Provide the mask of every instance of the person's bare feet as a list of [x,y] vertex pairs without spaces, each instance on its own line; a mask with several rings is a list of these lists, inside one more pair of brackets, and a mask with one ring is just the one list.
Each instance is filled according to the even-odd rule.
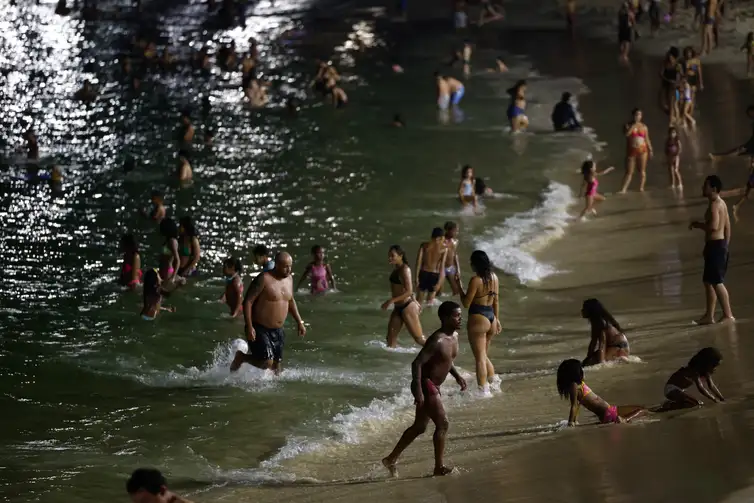
[[436,468],[434,469],[433,476],[444,476],[449,474],[453,472],[455,468],[451,467],[441,466],[443,467]]
[[714,324],[715,320],[710,316],[705,316],[695,321],[696,325],[707,325]]
[[233,372],[237,371],[243,363],[244,361],[245,353],[244,353],[240,351],[236,351],[234,358],[230,366],[230,371]]
[[382,459],[382,463],[385,468],[389,471],[391,477],[397,477],[397,468],[395,462],[391,461],[388,457],[386,457]]
[[727,316],[729,317],[723,316],[718,321],[718,323],[729,322],[735,322],[735,318],[732,316]]

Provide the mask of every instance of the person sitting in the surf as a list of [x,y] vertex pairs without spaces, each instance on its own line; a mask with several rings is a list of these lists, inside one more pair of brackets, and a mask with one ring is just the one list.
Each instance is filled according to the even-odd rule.
[[583,318],[589,321],[591,328],[591,338],[586,357],[582,362],[582,366],[588,366],[629,356],[630,352],[628,341],[621,327],[615,319],[597,299],[591,298],[584,301],[581,312]]
[[555,131],[580,131],[583,127],[578,120],[576,113],[573,106],[570,102],[572,94],[568,92],[564,92],[559,103],[556,104],[551,115],[551,120]]
[[706,347],[693,356],[686,366],[681,368],[671,375],[664,388],[664,394],[666,401],[656,412],[661,412],[693,407],[701,407],[703,403],[688,394],[685,390],[695,384],[700,394],[714,402],[721,402],[726,401],[712,379],[712,375],[722,360],[722,355],[715,347]]

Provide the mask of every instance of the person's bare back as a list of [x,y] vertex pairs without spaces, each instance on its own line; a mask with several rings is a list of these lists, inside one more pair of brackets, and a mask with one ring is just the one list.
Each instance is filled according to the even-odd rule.
[[446,248],[441,243],[433,242],[422,243],[423,250],[421,270],[434,273],[439,273],[444,257],[447,261]]
[[[705,214],[705,220],[708,225],[705,235],[705,241],[725,240],[728,244],[731,236],[731,228],[727,205],[721,197],[709,202],[708,208]],[[714,225],[716,219],[719,225]]]

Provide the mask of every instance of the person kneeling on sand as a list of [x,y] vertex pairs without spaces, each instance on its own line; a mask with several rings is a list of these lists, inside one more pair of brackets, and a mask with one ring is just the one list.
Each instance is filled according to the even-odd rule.
[[557,376],[557,387],[559,395],[570,400],[570,409],[568,421],[568,426],[575,426],[581,404],[584,405],[586,409],[595,414],[603,424],[628,422],[648,411],[643,406],[618,406],[610,405],[590,389],[584,381],[583,365],[577,359],[569,359],[562,362],[558,369]]
[[132,473],[126,484],[126,489],[131,499],[135,503],[191,503],[190,501],[175,494],[168,490],[166,480],[160,471],[156,469],[146,468],[139,468]]
[[660,412],[702,406],[702,402],[689,395],[685,390],[694,384],[702,395],[714,402],[723,402],[724,398],[713,381],[711,376],[722,361],[722,355],[715,347],[706,347],[693,356],[686,366],[681,368],[671,375],[664,388],[664,395],[667,400],[656,412]]
[[462,321],[461,307],[455,302],[448,301],[441,304],[438,310],[438,315],[442,324],[440,328],[430,336],[412,364],[412,374],[411,391],[415,399],[416,410],[414,423],[404,432],[392,452],[382,460],[383,465],[387,468],[391,476],[397,476],[396,464],[400,455],[418,436],[424,433],[430,420],[435,424],[435,432],[433,436],[435,463],[433,475],[438,476],[450,474],[453,469],[444,465],[443,460],[446,436],[449,424],[441,399],[440,387],[446,379],[448,374],[452,375],[463,392],[466,388],[466,383],[454,367],[453,362],[458,353],[458,334]]
[[581,313],[583,318],[589,321],[591,328],[591,338],[586,357],[582,362],[582,366],[593,365],[629,356],[630,352],[628,340],[619,324],[600,302],[593,297],[583,302]]

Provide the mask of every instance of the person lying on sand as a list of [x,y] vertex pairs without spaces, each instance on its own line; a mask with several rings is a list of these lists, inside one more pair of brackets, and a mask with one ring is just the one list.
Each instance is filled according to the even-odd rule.
[[581,313],[583,318],[589,321],[591,328],[591,338],[586,357],[582,362],[582,366],[593,365],[629,356],[630,352],[628,340],[619,324],[600,302],[593,297],[583,302]]
[[693,356],[687,365],[682,367],[670,376],[664,388],[664,395],[667,400],[656,412],[660,412],[702,406],[702,402],[689,395],[685,390],[695,384],[700,393],[714,402],[723,402],[724,398],[713,381],[711,376],[722,361],[722,355],[715,347],[706,347]]

